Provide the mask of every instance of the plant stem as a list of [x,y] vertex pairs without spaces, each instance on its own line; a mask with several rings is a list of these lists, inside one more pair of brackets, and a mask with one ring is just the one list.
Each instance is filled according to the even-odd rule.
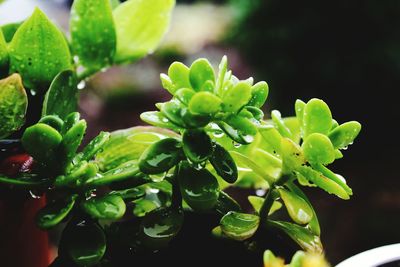
[[177,180],[179,171],[179,165],[176,165],[175,168],[174,174],[171,178],[170,181],[172,184],[172,200],[171,207],[174,208],[181,208],[182,204],[182,197],[181,192],[179,186],[179,184]]
[[276,196],[275,185],[276,184],[272,184],[266,196],[262,206],[260,210],[260,224],[263,224],[267,222],[269,212],[272,206]]

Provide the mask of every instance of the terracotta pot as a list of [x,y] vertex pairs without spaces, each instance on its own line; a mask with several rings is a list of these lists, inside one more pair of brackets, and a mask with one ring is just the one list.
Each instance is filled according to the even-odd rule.
[[[49,264],[49,254],[48,237],[47,232],[38,229],[34,220],[36,212],[44,206],[46,202],[45,198],[33,198],[27,191],[5,186],[0,184],[0,267],[47,267]],[[32,166],[32,158],[28,155],[12,149],[11,154],[4,155],[6,150],[3,145],[0,157],[0,173],[11,177],[21,172],[28,172]]]

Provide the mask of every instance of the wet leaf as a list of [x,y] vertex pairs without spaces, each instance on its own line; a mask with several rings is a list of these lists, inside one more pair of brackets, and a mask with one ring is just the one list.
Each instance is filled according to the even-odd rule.
[[349,196],[345,189],[343,189],[340,185],[333,181],[329,179],[319,172],[314,170],[311,168],[307,166],[303,166],[298,169],[298,172],[311,182],[313,183],[322,189],[331,194],[334,194],[341,198],[346,200],[349,199]]
[[219,195],[218,200],[214,208],[219,214],[224,215],[231,211],[241,212],[242,210],[239,204],[231,197],[226,193],[222,191],[220,191]]
[[264,104],[268,96],[269,92],[269,88],[267,83],[263,81],[261,82],[259,82],[252,86],[251,91],[251,98],[248,104],[249,106],[253,106],[259,108],[261,108]]
[[42,116],[49,115],[58,115],[61,119],[65,119],[70,113],[77,111],[78,103],[78,98],[77,79],[75,73],[71,70],[67,70],[58,74],[51,83],[50,87],[45,96],[42,112]]
[[229,183],[233,183],[237,180],[238,176],[238,172],[237,167],[231,155],[223,147],[216,143],[215,142],[213,152],[209,160],[212,165],[216,171],[218,175],[222,177],[225,181]]
[[67,169],[67,174],[63,175],[57,176],[54,182],[54,186],[59,187],[67,187],[74,188],[79,187],[87,181],[85,180],[91,179],[89,178],[95,177],[98,171],[98,167],[94,163],[85,161],[81,161],[75,165],[71,165],[74,167],[71,170]]
[[325,165],[332,163],[335,159],[335,151],[333,146],[329,138],[325,135],[317,133],[314,133],[307,136],[304,141],[302,145],[303,152],[305,157],[309,162],[314,163],[320,163]]
[[90,221],[83,220],[77,222],[71,221],[63,231],[62,236],[60,243],[60,249],[64,250],[67,255],[77,264],[80,266],[94,266],[100,262],[104,255],[106,250],[106,239],[105,235],[103,231],[99,225]]
[[116,34],[112,12],[110,0],[75,0],[71,8],[70,24],[72,47],[73,51],[78,57],[81,64],[87,68],[93,70],[99,70],[111,64],[115,55],[116,47]]
[[312,209],[306,201],[292,192],[284,189],[282,188],[283,189],[278,189],[280,195],[285,205],[289,215],[292,219],[294,221],[299,224],[306,224],[310,222],[313,216],[313,211]]
[[12,133],[20,129],[25,121],[25,115],[27,110],[28,102],[27,95],[24,88],[22,84],[21,77],[17,74],[13,74],[7,78],[0,80],[0,119],[1,123],[0,128],[0,139],[4,138],[8,136]]
[[87,145],[79,156],[79,160],[85,160],[87,161],[92,159],[98,152],[102,152],[103,151],[103,147],[110,138],[110,133],[101,131],[98,136],[91,140],[88,145]]
[[153,52],[165,34],[169,26],[172,10],[175,4],[175,0],[148,0],[144,1],[136,0],[130,0],[119,5],[113,12],[115,26],[117,33],[117,50],[115,58],[115,62],[125,62],[139,59],[149,53]]
[[304,137],[306,137],[310,134],[315,133],[328,134],[332,126],[332,115],[330,110],[327,104],[323,101],[319,99],[314,98],[309,101],[304,108],[303,121],[303,125]]
[[64,134],[70,130],[74,125],[80,121],[80,113],[78,112],[73,112],[69,114],[68,114],[64,120],[63,128],[62,130],[62,134]]
[[27,152],[36,160],[41,163],[47,164],[57,161],[57,150],[62,140],[62,137],[58,131],[51,127],[47,125],[42,123],[38,123],[26,129],[23,135],[21,140],[24,147]]
[[212,118],[211,115],[205,114],[194,114],[190,112],[187,108],[183,108],[181,112],[182,118],[186,128],[190,129],[191,128],[199,128],[206,127],[210,122]]
[[37,91],[41,93],[45,92],[56,75],[62,71],[71,68],[71,57],[68,45],[64,36],[60,30],[49,20],[43,12],[36,8],[32,16],[21,25],[15,34],[9,46],[10,56],[10,73],[17,72],[21,74],[24,85],[28,88]]
[[121,196],[114,194],[112,195],[107,195],[103,197],[97,198],[93,198],[82,202],[82,206],[83,210],[93,218],[97,219],[101,219],[116,220],[122,218],[126,210],[126,206],[124,201]]
[[281,143],[281,148],[283,163],[283,173],[286,174],[291,174],[292,170],[296,170],[306,163],[306,160],[301,149],[299,145],[298,145],[288,138],[282,138]]
[[182,127],[175,124],[168,119],[162,112],[154,111],[149,111],[151,112],[147,112],[141,113],[140,118],[145,122],[149,124],[154,126],[161,127],[174,130],[178,130]]
[[189,105],[189,103],[192,98],[196,93],[194,90],[187,88],[181,88],[175,92],[174,97],[175,97],[181,102],[185,105]]
[[182,140],[184,153],[189,160],[195,163],[199,163],[206,160],[210,157],[213,152],[213,148],[212,144],[211,139],[207,133],[204,130],[195,129],[191,130],[186,130],[183,134]]
[[63,128],[64,122],[56,115],[49,115],[42,117],[39,121],[39,123],[47,124],[55,129],[59,132],[61,132]]
[[326,167],[321,164],[312,164],[312,167],[316,170],[322,173],[324,176],[338,184],[345,190],[347,194],[351,196],[353,193],[352,194],[352,189],[347,185],[345,179],[339,175],[334,173]]
[[184,217],[182,210],[166,209],[159,209],[152,212],[145,216],[141,224],[142,234],[142,241],[145,246],[154,249],[165,247],[179,232],[182,226]]
[[260,218],[257,215],[241,213],[231,211],[222,218],[220,222],[221,230],[226,236],[235,240],[242,241],[252,237],[258,228],[260,222]]
[[212,81],[210,82],[215,83],[215,75],[214,70],[210,63],[207,59],[201,58],[193,62],[191,66],[190,67],[189,75],[190,83],[193,89],[198,92],[202,89],[204,85],[207,81]]
[[170,65],[170,66],[168,70],[168,75],[172,82],[177,91],[178,90],[182,88],[191,88],[191,86],[189,78],[189,69],[187,66],[180,62],[175,62]]
[[223,103],[223,110],[227,112],[231,112],[235,113],[239,111],[242,107],[249,103],[250,100],[252,96],[252,90],[251,86],[247,83],[243,81],[242,81],[237,84],[226,91],[222,99]]
[[167,138],[159,141],[153,144],[146,149],[141,156],[139,160],[139,167],[142,172],[148,174],[155,174],[162,173],[169,170],[177,164],[182,158],[182,146],[181,142],[173,138]]
[[181,192],[183,198],[189,206],[195,210],[200,211],[206,211],[212,209],[216,204],[218,199],[219,193],[219,187],[218,183],[216,179],[208,170],[204,169],[197,170],[187,164],[181,164],[179,170],[178,178]]
[[274,109],[271,113],[272,120],[276,126],[277,129],[282,136],[293,140],[293,136],[291,132],[287,126],[285,124],[282,118],[281,119],[281,114],[279,111],[275,110]]
[[73,195],[65,199],[61,199],[54,201],[56,202],[49,203],[42,209],[37,213],[36,218],[36,222],[38,226],[42,229],[49,229],[61,223],[64,218],[66,218],[74,206],[77,195]]
[[257,127],[248,119],[244,117],[240,116],[232,115],[225,120],[218,122],[218,125],[232,140],[241,144],[250,144],[254,139],[257,133]]
[[318,253],[322,253],[323,249],[320,239],[317,235],[312,234],[308,229],[295,224],[290,223],[281,221],[274,221],[270,220],[268,223],[271,227],[277,228],[284,232],[292,239],[303,249],[307,251]]
[[182,119],[182,110],[183,106],[180,102],[176,100],[175,100],[170,101],[165,103],[162,103],[160,109],[163,114],[168,120],[177,125],[181,127],[185,125]]
[[86,132],[87,124],[85,120],[82,120],[77,123],[70,129],[68,131],[64,136],[60,146],[60,153],[65,157],[61,160],[63,160],[68,163],[72,160],[72,159],[76,154],[77,150],[81,143],[83,139],[85,132]]
[[355,121],[351,121],[343,124],[342,124],[334,129],[328,134],[329,138],[332,142],[333,146],[337,149],[343,149],[352,144],[355,139],[358,135],[361,130],[361,124]]
[[221,99],[212,93],[208,92],[204,91],[206,92],[199,92],[194,95],[191,99],[188,106],[190,111],[191,112],[195,114],[207,114],[211,115],[214,114],[220,110],[221,103],[222,103]]

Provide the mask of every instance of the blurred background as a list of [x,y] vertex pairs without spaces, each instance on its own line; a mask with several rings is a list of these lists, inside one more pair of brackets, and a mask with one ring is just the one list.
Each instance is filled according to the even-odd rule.
[[[179,60],[189,65],[196,57],[207,57],[216,66],[223,55],[228,55],[233,72],[240,78],[254,77],[256,81],[265,80],[270,84],[270,95],[265,108],[267,116],[272,109],[278,109],[286,116],[294,115],[294,103],[297,98],[307,101],[313,97],[321,98],[329,104],[334,116],[340,123],[351,120],[359,120],[364,127],[355,144],[345,154],[345,159],[336,163],[334,169],[346,177],[355,194],[350,201],[343,201],[312,188],[307,191],[320,217],[322,228],[322,238],[329,261],[335,264],[357,253],[378,246],[400,242],[400,145],[398,140],[400,133],[400,118],[398,94],[400,82],[400,0],[341,0],[331,1],[309,0],[300,1],[288,0],[216,0],[212,1],[178,0],[170,31],[158,51],[137,63],[121,67],[114,67],[94,77],[82,91],[80,108],[89,125],[89,138],[97,134],[101,129],[110,131],[142,124],[139,118],[141,112],[154,109],[154,103],[169,99],[169,94],[160,87],[159,72],[166,72],[170,63]],[[69,8],[72,1],[58,0],[9,0],[0,4],[0,24],[22,20],[29,16],[35,6],[39,6],[62,27],[67,29]]]

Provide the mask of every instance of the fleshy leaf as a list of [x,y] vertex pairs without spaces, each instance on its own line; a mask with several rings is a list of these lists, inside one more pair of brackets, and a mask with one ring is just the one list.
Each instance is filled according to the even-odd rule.
[[325,135],[317,133],[314,133],[307,136],[304,141],[302,145],[303,152],[305,157],[309,162],[314,163],[320,163],[326,165],[332,163],[335,159],[335,151],[333,146],[329,138]]
[[159,141],[153,144],[146,149],[141,156],[139,160],[139,167],[142,172],[148,174],[155,174],[162,173],[169,170],[178,163],[181,159],[183,154],[181,142],[173,138],[167,138]]
[[329,137],[332,142],[333,146],[337,149],[343,149],[347,147],[348,145],[352,144],[354,140],[358,135],[361,129],[361,124],[355,121],[351,121],[343,124],[342,124],[334,129],[329,133]]
[[213,114],[219,111],[222,102],[220,98],[213,94],[205,91],[206,92],[199,92],[194,95],[191,99],[189,103],[189,111],[195,114]]
[[213,151],[213,147],[211,141],[211,139],[207,133],[204,130],[194,129],[192,130],[186,130],[183,134],[182,140],[183,144],[183,148],[184,152],[188,159],[195,163],[199,163],[204,161],[208,159],[211,155]]
[[227,236],[235,240],[242,241],[247,239],[254,235],[258,228],[260,222],[260,218],[256,215],[242,213],[231,211],[221,218],[220,224],[222,232]]
[[237,167],[231,155],[223,147],[218,144],[214,144],[214,149],[212,154],[209,160],[212,165],[216,171],[218,175],[222,177],[225,181],[229,183],[233,183],[237,180],[238,176],[238,172]]
[[27,95],[25,90],[22,84],[21,77],[17,74],[13,74],[7,78],[0,80],[0,119],[1,123],[0,128],[0,139],[4,138],[21,128],[25,121],[25,115],[27,110],[28,102]]
[[189,69],[187,66],[180,62],[175,62],[173,63],[172,63],[168,70],[168,75],[171,80],[173,84],[177,91],[178,90],[182,88],[191,88],[191,86],[189,78]]
[[46,94],[43,105],[42,116],[49,115],[58,115],[61,119],[65,119],[67,115],[77,110],[78,102],[78,98],[77,79],[75,73],[71,70],[67,70],[60,73],[56,76],[51,84],[49,89]]
[[213,68],[210,63],[207,59],[201,58],[202,59],[198,59],[191,64],[189,75],[190,81],[192,88],[196,91],[201,91],[202,88],[204,84],[208,81],[215,82],[215,74]]
[[253,106],[259,108],[261,108],[264,104],[268,96],[269,92],[269,88],[267,83],[263,81],[261,82],[259,82],[252,86],[251,91],[251,98],[248,104],[248,105]]
[[300,224],[306,224],[310,222],[313,216],[313,211],[312,209],[307,202],[300,197],[298,196],[294,193],[289,191],[282,188],[283,189],[278,189],[278,190],[283,201],[286,207],[290,217],[297,223]]
[[10,56],[10,73],[17,72],[21,74],[24,85],[28,88],[42,93],[46,91],[50,84],[58,73],[71,67],[71,57],[68,45],[64,36],[60,30],[50,21],[42,11],[36,8],[31,17],[24,22],[19,28],[15,34],[9,46]]
[[271,226],[279,229],[283,231],[299,245],[303,249],[307,251],[318,253],[322,253],[323,249],[320,238],[309,231],[308,229],[295,224],[281,221],[273,221],[271,220],[267,223]]
[[330,110],[327,104],[323,101],[319,99],[314,98],[309,101],[304,108],[303,121],[303,125],[304,137],[306,137],[310,134],[315,133],[328,134],[332,126],[332,115]]
[[72,47],[73,51],[78,57],[79,62],[88,69],[93,70],[99,70],[111,64],[115,55],[116,47],[116,35],[112,12],[110,0],[75,0],[71,8],[70,26],[71,32]]
[[242,209],[241,208],[239,204],[231,197],[226,193],[222,191],[220,191],[219,195],[218,200],[214,208],[219,214],[224,215],[231,211],[241,212]]
[[38,212],[36,216],[36,222],[38,226],[42,229],[49,229],[61,223],[64,218],[66,218],[74,206],[77,195],[73,195],[65,199],[58,200],[52,203],[48,203],[45,207]]
[[257,127],[248,119],[244,117],[240,116],[232,115],[225,120],[218,122],[218,126],[233,140],[241,144],[248,144],[254,141],[254,139],[257,133]]
[[138,59],[154,51],[166,32],[169,26],[172,10],[175,4],[175,0],[131,0],[123,3],[114,9],[113,13],[117,35],[117,50],[115,58],[115,62],[125,62]]
[[96,219],[108,219],[115,220],[119,219],[124,215],[126,210],[126,206],[124,200],[118,195],[115,194],[111,195],[107,195],[103,197],[99,198],[94,198],[87,200],[82,203],[83,210],[91,216]]
[[282,138],[281,141],[281,149],[283,161],[283,172],[286,174],[290,174],[292,171],[297,169],[306,163],[303,153],[299,145],[298,145],[288,138]]
[[244,106],[249,103],[250,100],[252,96],[252,89],[250,85],[243,81],[237,84],[229,89],[225,92],[222,100],[223,102],[223,110],[227,112],[232,112],[236,113],[237,112]]
[[175,124],[166,117],[162,112],[156,111],[148,111],[150,112],[145,112],[140,115],[140,117],[143,121],[148,123],[153,126],[162,127],[174,130],[179,130],[181,127]]

